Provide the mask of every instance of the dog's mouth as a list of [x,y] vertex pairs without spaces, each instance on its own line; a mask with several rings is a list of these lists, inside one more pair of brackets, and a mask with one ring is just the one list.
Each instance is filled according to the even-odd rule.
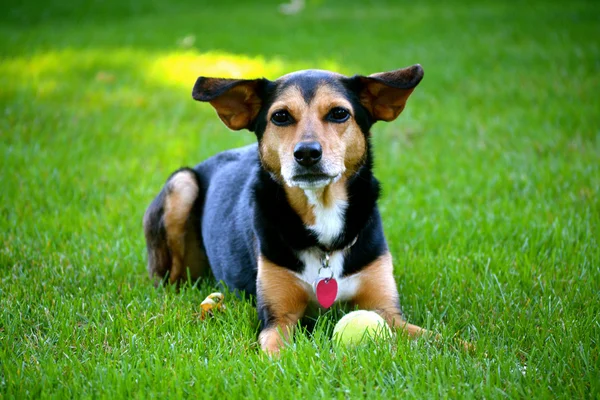
[[316,189],[324,187],[332,183],[335,183],[342,176],[340,174],[333,176],[321,173],[307,173],[305,174],[299,174],[292,177],[291,182],[292,186],[297,186],[303,189]]

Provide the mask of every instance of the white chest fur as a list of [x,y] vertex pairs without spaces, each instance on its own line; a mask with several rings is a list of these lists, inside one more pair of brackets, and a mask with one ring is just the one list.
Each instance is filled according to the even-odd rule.
[[310,190],[306,190],[305,193],[309,203],[313,207],[313,211],[315,218],[315,224],[308,227],[316,233],[320,242],[325,245],[330,245],[340,234],[344,227],[344,215],[347,205],[347,201],[341,200],[334,201],[332,205],[326,206],[320,202],[316,193]]

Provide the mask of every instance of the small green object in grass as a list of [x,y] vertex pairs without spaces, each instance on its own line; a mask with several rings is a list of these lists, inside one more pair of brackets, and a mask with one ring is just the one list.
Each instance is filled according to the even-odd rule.
[[392,332],[389,326],[381,316],[372,311],[358,310],[347,314],[339,320],[334,329],[333,338],[338,343],[348,345],[355,345],[360,343],[364,340],[373,339],[379,339],[391,336]]

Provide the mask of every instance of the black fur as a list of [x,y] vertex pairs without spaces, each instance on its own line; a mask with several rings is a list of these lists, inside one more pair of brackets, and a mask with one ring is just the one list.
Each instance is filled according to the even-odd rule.
[[262,78],[249,81],[250,80],[236,79],[222,79],[221,84],[212,86],[209,85],[210,80],[204,77],[199,77],[195,84],[192,91],[192,96],[195,100],[202,101],[211,101],[235,87],[243,84],[252,85],[257,89],[256,91],[259,96],[262,96],[261,89],[270,82],[266,79]]
[[297,74],[293,74],[289,79],[283,81],[278,88],[278,92],[282,92],[292,85],[298,87],[306,103],[310,103],[314,97],[319,87],[325,84],[332,88],[342,91],[344,88],[338,76],[334,75],[327,71],[312,70],[308,71],[303,71]]

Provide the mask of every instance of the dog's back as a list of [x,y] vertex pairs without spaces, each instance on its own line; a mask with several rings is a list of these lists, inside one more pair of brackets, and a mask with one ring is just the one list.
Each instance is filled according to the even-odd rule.
[[252,238],[252,217],[253,188],[255,177],[258,176],[259,163],[257,145],[253,144],[242,148],[225,151],[210,158],[195,167],[194,170],[200,182],[201,194],[199,198],[203,199],[199,216],[201,220],[200,228],[203,245],[213,273],[217,281],[221,281],[231,288],[245,291],[250,294],[256,294],[256,273],[257,261],[256,244]]

